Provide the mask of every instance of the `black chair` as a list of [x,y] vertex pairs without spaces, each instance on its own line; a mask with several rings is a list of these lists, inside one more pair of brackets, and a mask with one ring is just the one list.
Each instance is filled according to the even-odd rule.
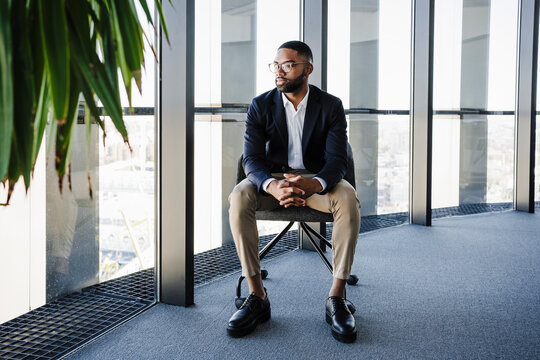
[[[324,254],[324,246],[332,247],[332,244],[322,235],[306,223],[311,222],[320,223],[333,222],[333,215],[330,213],[325,213],[306,207],[291,207],[287,208],[279,207],[273,210],[256,211],[256,220],[283,221],[289,221],[289,224],[266,245],[259,253],[260,260],[262,260],[266,255],[288,231],[292,227],[295,222],[299,222],[300,226],[307,236],[312,246],[317,252],[329,270],[333,275],[333,268],[331,263]],[[347,172],[344,178],[356,189],[352,148],[347,143]],[[243,303],[246,298],[241,296],[241,285],[244,277],[240,276],[237,286],[235,304],[238,309]],[[243,157],[242,155],[238,161],[237,176],[237,184],[246,178],[242,163]],[[354,285],[359,281],[357,275],[350,275],[347,280],[347,284]],[[261,275],[262,279],[266,279],[268,272],[267,270],[261,270]],[[349,301],[348,304],[351,311],[354,312],[354,307]],[[319,245],[315,239],[318,239],[323,246]]]

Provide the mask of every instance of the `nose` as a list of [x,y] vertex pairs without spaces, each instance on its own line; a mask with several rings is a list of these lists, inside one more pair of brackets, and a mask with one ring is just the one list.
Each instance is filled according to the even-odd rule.
[[284,70],[283,69],[282,65],[280,65],[282,64],[278,65],[278,68],[277,75],[282,76],[284,76],[286,74]]

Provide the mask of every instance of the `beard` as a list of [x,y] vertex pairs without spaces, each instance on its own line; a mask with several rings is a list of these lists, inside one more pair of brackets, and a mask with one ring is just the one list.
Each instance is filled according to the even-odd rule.
[[295,92],[301,88],[304,82],[305,78],[305,74],[303,72],[301,75],[296,78],[292,79],[285,79],[289,81],[287,81],[282,85],[277,85],[276,83],[276,87],[280,92],[287,93],[293,93]]

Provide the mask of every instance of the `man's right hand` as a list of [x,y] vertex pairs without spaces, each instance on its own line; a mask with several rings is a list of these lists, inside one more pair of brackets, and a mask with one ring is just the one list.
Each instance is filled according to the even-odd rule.
[[266,191],[279,201],[281,206],[287,207],[294,206],[302,207],[305,206],[305,201],[302,197],[305,193],[301,188],[296,187],[286,179],[281,180],[273,180],[267,187]]

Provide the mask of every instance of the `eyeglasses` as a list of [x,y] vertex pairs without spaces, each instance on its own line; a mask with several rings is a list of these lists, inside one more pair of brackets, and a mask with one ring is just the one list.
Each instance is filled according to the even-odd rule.
[[287,62],[280,64],[276,62],[275,62],[268,64],[269,68],[270,71],[275,74],[279,72],[279,71],[280,66],[284,73],[289,73],[292,69],[294,65],[301,64],[309,64],[309,62]]

